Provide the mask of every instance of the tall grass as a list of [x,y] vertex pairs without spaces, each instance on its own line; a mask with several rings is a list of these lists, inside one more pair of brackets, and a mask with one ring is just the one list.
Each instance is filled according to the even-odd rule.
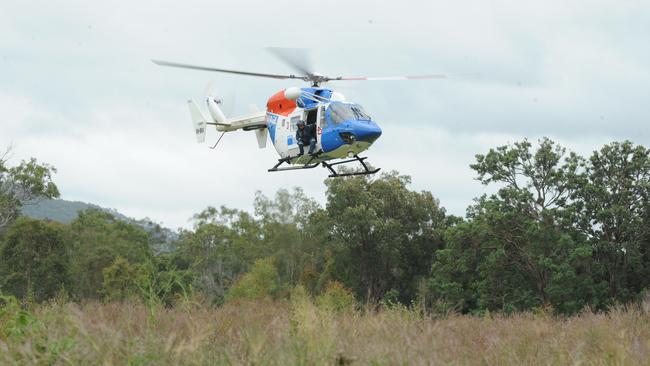
[[57,302],[26,309],[10,298],[0,300],[0,365],[44,364],[48,365],[84,364],[129,365],[202,365],[223,364],[246,365],[407,365],[457,364],[462,365],[555,365],[560,364],[615,365],[633,365],[650,364],[650,312],[642,307],[618,308],[606,314],[585,313],[569,318],[557,318],[543,313],[477,317],[453,314],[437,319],[400,307],[376,311],[316,305],[304,292],[295,294],[290,301],[264,301],[231,303],[219,308],[212,308],[188,300],[173,308],[137,303],[106,303],[90,302],[81,304]]

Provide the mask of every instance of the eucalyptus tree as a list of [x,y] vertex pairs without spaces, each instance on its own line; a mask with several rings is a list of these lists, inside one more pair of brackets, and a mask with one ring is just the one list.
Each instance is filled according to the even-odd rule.
[[38,199],[45,198],[54,198],[59,196],[59,192],[57,187],[52,180],[52,174],[56,172],[55,168],[47,164],[40,164],[36,159],[32,158],[28,161],[23,161],[17,166],[9,167],[8,162],[12,148],[10,147],[0,154],[0,235],[7,226],[19,216],[23,206],[34,202]]
[[470,167],[477,172],[477,180],[486,185],[497,185],[497,192],[489,196],[485,195],[477,199],[475,204],[468,209],[467,222],[447,231],[445,250],[438,251],[437,260],[434,264],[430,285],[435,297],[446,307],[464,311],[497,310],[510,311],[551,306],[562,312],[576,311],[588,304],[598,305],[599,295],[602,291],[591,275],[593,250],[586,236],[575,230],[577,190],[584,178],[586,160],[544,137],[535,150],[527,140],[490,149],[488,153],[476,155],[476,163]]
[[366,176],[326,180],[327,192],[326,214],[320,217],[322,229],[327,230],[332,255],[328,268],[328,274],[332,279],[341,281],[356,292],[358,298],[373,302],[389,294],[405,302],[415,298],[419,281],[427,276],[436,250],[442,246],[442,237],[446,224],[445,211],[429,191],[416,192],[409,189],[410,177],[391,172],[374,179]]
[[625,302],[631,300],[643,290],[650,287],[650,150],[629,141],[608,143],[590,156],[584,176],[576,187],[575,222],[580,231],[590,239],[594,252],[594,258],[598,266],[598,277],[607,284],[608,295],[611,299]]

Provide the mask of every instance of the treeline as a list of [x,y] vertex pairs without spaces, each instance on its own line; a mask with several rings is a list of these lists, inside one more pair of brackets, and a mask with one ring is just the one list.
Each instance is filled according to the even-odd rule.
[[432,312],[454,311],[463,313],[508,312],[542,309],[570,315],[586,307],[601,311],[617,303],[635,302],[650,289],[650,150],[627,142],[607,144],[587,158],[569,152],[549,139],[541,139],[535,148],[528,141],[497,147],[477,156],[472,168],[482,184],[494,186],[497,193],[476,198],[464,218],[448,215],[430,192],[409,190],[410,178],[394,172],[375,177],[365,176],[326,180],[326,204],[323,208],[300,189],[280,190],[272,198],[256,193],[253,213],[235,209],[210,207],[194,216],[192,230],[182,230],[170,253],[154,254],[151,235],[139,227],[114,218],[108,213],[92,210],[83,212],[69,225],[17,217],[18,208],[36,197],[54,197],[59,193],[50,177],[53,168],[33,160],[9,169],[0,157],[0,217],[8,218],[0,226],[0,291],[23,299],[42,302],[60,295],[75,301],[94,299],[108,301],[138,298],[172,306],[183,297],[198,297],[213,305],[244,298],[284,298],[297,288],[335,304],[353,297],[360,304],[401,304]]

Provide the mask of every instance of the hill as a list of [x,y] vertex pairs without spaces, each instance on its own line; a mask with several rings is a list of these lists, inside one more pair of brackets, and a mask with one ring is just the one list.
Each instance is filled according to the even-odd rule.
[[22,214],[28,217],[45,220],[50,220],[68,224],[75,220],[78,216],[79,212],[91,209],[104,211],[109,213],[119,220],[141,227],[151,235],[152,245],[156,252],[169,252],[171,249],[171,244],[178,239],[178,234],[172,230],[161,225],[148,218],[140,219],[131,218],[121,213],[114,209],[105,208],[95,204],[78,201],[71,201],[60,199],[43,199],[30,204],[25,205],[22,209]]
[[68,224],[78,217],[79,211],[83,211],[89,209],[95,209],[105,211],[110,213],[117,218],[126,221],[135,221],[118,212],[116,209],[107,209],[94,204],[77,201],[71,201],[60,199],[44,199],[24,206],[22,210],[23,215],[37,219],[50,220]]

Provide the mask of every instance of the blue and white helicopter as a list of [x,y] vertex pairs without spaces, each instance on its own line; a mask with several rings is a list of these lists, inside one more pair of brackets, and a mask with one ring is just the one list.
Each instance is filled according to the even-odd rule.
[[[223,69],[156,60],[151,60],[158,65],[190,69],[278,79],[295,79],[311,83],[311,87],[290,87],[277,92],[268,99],[265,112],[258,112],[245,116],[228,119],[219,106],[221,101],[211,96],[206,99],[208,115],[204,114],[194,100],[188,100],[189,108],[198,142],[204,143],[207,125],[212,125],[222,134],[212,148],[216,147],[225,133],[239,130],[255,131],[259,148],[265,148],[269,136],[280,158],[269,172],[314,168],[321,165],[329,170],[331,177],[373,174],[379,171],[379,168],[371,168],[359,154],[368,149],[383,133],[380,127],[359,104],[346,101],[344,95],[331,89],[320,87],[320,83],[349,80],[398,80],[444,78],[444,75],[431,75],[388,77],[330,77],[313,72],[280,50],[274,49],[277,56],[299,71],[303,75],[292,75],[270,74]],[[316,138],[316,152],[299,156],[299,147],[296,138],[297,125],[301,121],[307,125],[315,124]],[[334,166],[358,161],[364,170],[338,173]]]

